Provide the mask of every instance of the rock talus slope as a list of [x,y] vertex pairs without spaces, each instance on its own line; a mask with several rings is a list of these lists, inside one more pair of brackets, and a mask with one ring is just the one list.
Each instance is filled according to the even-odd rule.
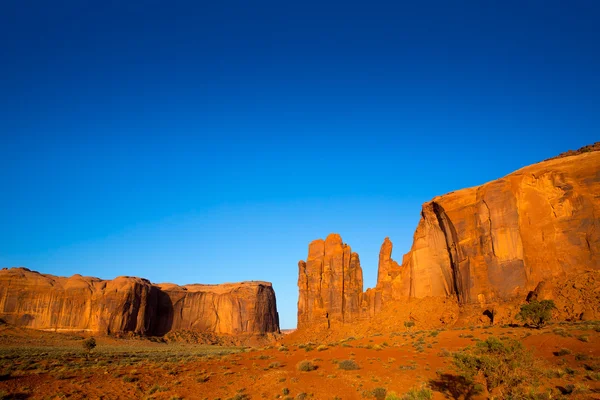
[[[392,259],[392,242],[386,237],[380,250],[377,286],[362,293],[355,292],[362,284],[362,270],[359,279],[339,280],[345,271],[343,249],[349,248],[338,235],[330,235],[325,242],[318,240],[311,243],[307,262],[300,261],[298,327],[321,321],[323,314],[333,316],[337,321],[348,322],[371,318],[389,304],[396,302],[407,304],[415,299],[444,298],[457,304],[463,309],[493,309],[508,318],[512,312],[508,304],[519,305],[529,296],[554,299],[563,318],[600,318],[600,181],[600,155],[599,146],[592,146],[583,151],[575,152],[523,168],[505,177],[480,186],[456,191],[435,198],[424,204],[410,251],[404,255],[401,266]],[[349,315],[340,312],[339,303],[351,295],[359,300],[360,307]],[[322,246],[328,242],[335,243],[334,248]],[[449,321],[456,317],[446,317],[439,319]]]
[[132,277],[121,277],[111,280],[105,280],[77,275],[68,278],[42,274],[23,268],[11,268],[0,270],[0,318],[15,325],[37,329],[74,330],[84,330],[103,333],[119,333],[130,332],[143,335],[162,335],[175,330],[192,330],[222,334],[261,334],[279,331],[275,294],[269,282],[243,282],[234,284],[177,286],[172,284],[153,285],[148,280]]

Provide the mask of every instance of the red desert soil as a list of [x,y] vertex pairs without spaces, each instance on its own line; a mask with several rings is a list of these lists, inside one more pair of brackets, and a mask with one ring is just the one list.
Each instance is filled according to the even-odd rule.
[[[574,324],[554,324],[540,330],[517,327],[478,327],[439,331],[404,331],[316,343],[306,343],[301,331],[282,336],[278,344],[259,348],[223,347],[174,343],[163,343],[145,339],[119,339],[111,337],[97,337],[97,347],[87,359],[82,346],[84,336],[35,331],[3,325],[0,330],[0,394],[6,398],[49,399],[69,398],[110,399],[271,399],[275,398],[290,399],[372,399],[375,387],[402,394],[414,387],[429,383],[434,390],[434,399],[464,398],[449,392],[448,382],[436,384],[440,373],[453,373],[451,353],[490,336],[516,338],[533,351],[546,371],[557,371],[554,378],[546,378],[542,385],[560,395],[558,388],[577,387],[581,393],[568,395],[569,399],[600,399],[599,365],[600,361],[600,324],[590,322]],[[338,362],[353,359],[360,366],[359,370],[343,370],[338,368]],[[297,364],[305,360],[311,360],[319,368],[309,372],[298,371]],[[569,354],[554,355],[563,349]]]

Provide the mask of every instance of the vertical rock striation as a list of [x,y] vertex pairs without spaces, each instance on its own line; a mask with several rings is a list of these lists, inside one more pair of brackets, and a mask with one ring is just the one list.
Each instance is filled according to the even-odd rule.
[[328,325],[339,322],[350,322],[358,317],[360,313],[360,306],[363,283],[362,271],[358,255],[352,252],[350,246],[344,244],[340,235],[331,233],[325,240],[320,239],[310,242],[307,261],[299,261],[299,275],[298,282],[300,294],[298,304],[298,327],[308,326],[315,323]]
[[162,335],[172,330],[191,330],[213,332],[219,334],[261,334],[279,331],[279,323],[274,292],[270,283],[266,282],[241,282],[241,283],[213,285],[202,285],[198,284],[182,286],[167,284],[158,285],[162,293],[162,297],[155,329],[156,335]]

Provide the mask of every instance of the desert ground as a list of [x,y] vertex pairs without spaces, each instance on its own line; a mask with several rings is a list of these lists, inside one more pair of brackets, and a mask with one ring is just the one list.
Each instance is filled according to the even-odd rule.
[[276,343],[260,347],[227,347],[180,343],[166,343],[154,338],[134,338],[96,337],[98,346],[88,353],[82,345],[87,336],[82,333],[60,333],[36,331],[4,325],[0,330],[0,395],[7,399],[135,399],[309,399],[423,399],[481,399],[493,397],[482,384],[468,385],[453,365],[454,353],[492,337],[507,343],[512,339],[518,340],[533,354],[535,367],[540,371],[540,381],[527,383],[539,395],[524,398],[600,399],[600,323],[592,322],[550,324],[542,329],[533,329],[517,326],[484,326],[427,331],[407,328],[403,331],[305,343],[302,331],[280,336]]

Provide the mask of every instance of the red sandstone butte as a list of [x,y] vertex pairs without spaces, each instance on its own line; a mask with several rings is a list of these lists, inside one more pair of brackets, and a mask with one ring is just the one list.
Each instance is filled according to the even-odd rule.
[[120,277],[110,280],[75,275],[69,278],[43,274],[23,268],[7,268],[0,270],[0,318],[15,325],[29,328],[62,331],[86,331],[109,334],[130,332],[143,335],[162,335],[175,330],[192,330],[222,334],[262,334],[280,331],[274,291],[270,283],[257,281],[214,285],[195,285],[179,286],[172,284],[154,285],[145,279],[133,277]]

